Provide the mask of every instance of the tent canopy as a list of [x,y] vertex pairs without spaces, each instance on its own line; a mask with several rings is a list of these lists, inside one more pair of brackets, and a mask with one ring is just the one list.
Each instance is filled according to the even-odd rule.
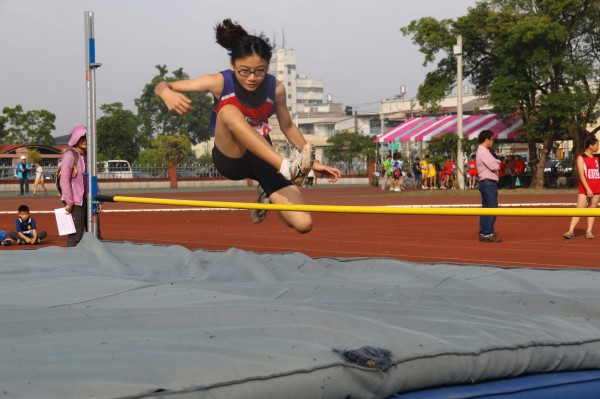
[[[379,143],[388,142],[428,141],[444,133],[455,132],[458,130],[457,125],[458,120],[457,115],[452,115],[448,116],[428,117],[417,117],[411,118],[378,137],[374,140]],[[521,118],[517,117],[506,120],[501,119],[495,114],[487,114],[483,115],[463,115],[463,135],[465,139],[472,139],[477,137],[482,130],[491,130],[497,139],[502,140],[513,139],[518,133],[523,123]]]

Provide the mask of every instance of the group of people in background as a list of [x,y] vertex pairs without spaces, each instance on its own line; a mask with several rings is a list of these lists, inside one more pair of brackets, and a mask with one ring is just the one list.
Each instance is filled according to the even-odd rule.
[[383,178],[382,183],[381,190],[385,190],[389,182],[390,185],[388,190],[398,192],[405,191],[405,181],[406,179],[405,174],[402,169],[403,167],[403,161],[397,152],[393,155],[388,155],[382,165],[380,176]]
[[[500,162],[498,172],[498,189],[513,189],[526,186],[524,177],[527,169],[527,165],[519,155],[502,157],[497,158]],[[473,154],[468,163],[469,189],[475,189],[477,185],[476,154]]]
[[[426,189],[455,189],[457,184],[457,168],[455,160],[450,156],[446,157],[441,164],[431,162],[429,153],[422,159],[416,157],[410,168],[410,174],[403,171],[403,161],[398,153],[388,156],[381,166],[379,174],[381,189],[385,190],[389,186],[391,191],[403,191],[408,187]],[[499,156],[489,152],[500,161],[498,172],[498,189],[513,189],[526,186],[525,177],[527,165],[520,155]],[[465,177],[465,184],[468,189],[477,189],[478,181],[476,163],[476,153],[472,155],[466,166]]]
[[[29,196],[29,186],[30,174],[34,169],[27,160],[25,156],[23,155],[16,167],[15,174],[16,177],[19,181],[19,196]],[[35,171],[35,177],[32,196],[36,196],[38,185],[40,185],[44,191],[44,195],[47,196],[48,192],[44,182],[43,167],[39,161],[34,161]]]
[[[87,229],[87,202],[88,196],[87,175],[87,126],[79,125],[72,129],[67,151],[63,152],[59,166],[61,170],[59,183],[61,199],[66,213],[72,215],[75,228],[75,232],[67,236],[67,247],[74,247],[81,241],[83,234]],[[17,212],[16,229],[7,233],[0,230],[0,245],[5,246],[14,245],[41,244],[47,235],[46,231],[37,229],[36,220],[31,216],[29,206],[24,204],[19,207]],[[24,196],[29,195],[29,174],[33,169],[27,161],[26,156],[21,156],[16,168],[16,173],[20,183],[20,195]],[[33,193],[34,197],[39,184],[44,191],[45,196],[48,192],[44,183],[43,168],[39,162],[35,162],[36,168],[36,175]],[[101,212],[102,207],[100,203],[96,207],[96,212]]]

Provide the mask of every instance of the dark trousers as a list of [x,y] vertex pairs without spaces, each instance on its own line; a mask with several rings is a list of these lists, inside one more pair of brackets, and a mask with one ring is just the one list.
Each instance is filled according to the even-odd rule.
[[[19,236],[18,232],[14,231],[11,231],[9,234],[11,238],[18,242],[22,243],[20,244],[25,244],[25,241]],[[38,230],[37,238],[41,240],[42,240],[47,236],[47,232],[43,230],[39,231]],[[28,238],[32,238],[31,236]]]
[[[75,247],[81,240],[85,231],[87,231],[87,200],[84,200],[81,206],[74,205],[71,214],[72,215],[76,231],[75,233],[68,235],[67,242],[67,247]],[[101,236],[100,231],[100,227],[99,218],[97,219],[98,235],[99,239]]]
[[21,178],[20,180],[19,178],[20,193],[21,195],[28,194],[29,192],[29,179],[27,178]]
[[[490,180],[482,180],[477,184],[482,197],[482,208],[498,208],[498,189],[497,182]],[[479,233],[485,235],[494,234],[494,225],[496,220],[496,216],[481,216],[480,219]]]

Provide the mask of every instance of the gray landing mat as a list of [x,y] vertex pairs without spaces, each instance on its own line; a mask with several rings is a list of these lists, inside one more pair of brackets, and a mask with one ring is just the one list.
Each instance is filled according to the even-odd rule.
[[[385,398],[399,392],[451,384],[467,383],[543,372],[600,368],[600,272],[588,270],[542,270],[447,264],[419,264],[386,259],[355,259],[310,258],[301,254],[258,254],[233,249],[222,252],[186,249],[182,247],[100,242],[88,233],[77,248],[46,247],[34,250],[0,252],[0,397],[42,399],[121,398],[347,398]],[[382,361],[343,356],[344,351],[366,348],[359,354],[390,355]]]

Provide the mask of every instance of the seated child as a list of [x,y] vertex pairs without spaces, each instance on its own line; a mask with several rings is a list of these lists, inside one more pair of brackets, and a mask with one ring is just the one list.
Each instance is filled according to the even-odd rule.
[[16,221],[16,227],[17,231],[12,231],[8,234],[15,240],[18,245],[33,244],[40,244],[41,242],[47,235],[46,231],[37,231],[36,222],[34,218],[30,217],[29,207],[26,205],[21,205],[18,209],[18,217]]

